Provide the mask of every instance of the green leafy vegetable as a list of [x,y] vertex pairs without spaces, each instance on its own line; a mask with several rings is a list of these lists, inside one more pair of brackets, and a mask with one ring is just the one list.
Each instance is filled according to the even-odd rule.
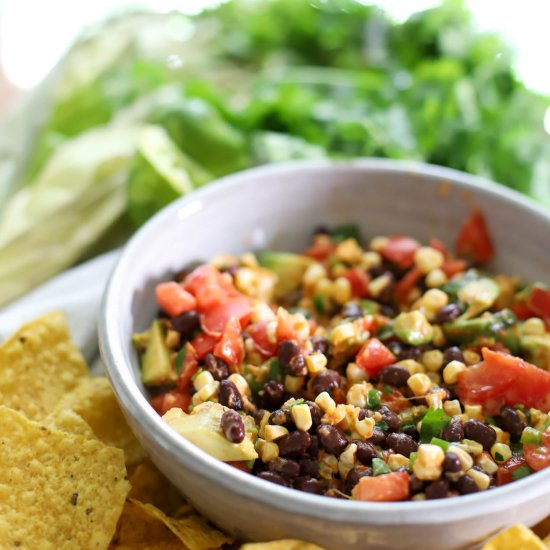
[[372,461],[373,475],[376,476],[384,474],[391,473],[392,470],[390,468],[382,459],[378,458],[374,458]]
[[451,418],[441,409],[435,409],[430,407],[422,419],[422,424],[420,434],[420,443],[429,443],[434,438],[439,438],[451,420]]

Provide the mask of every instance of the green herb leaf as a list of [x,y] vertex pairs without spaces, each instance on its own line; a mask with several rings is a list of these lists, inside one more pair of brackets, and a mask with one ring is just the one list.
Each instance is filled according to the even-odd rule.
[[532,473],[533,473],[531,469],[526,465],[525,464],[513,471],[511,475],[513,480],[516,481],[523,478],[528,476]]
[[376,422],[375,427],[376,427],[383,431],[387,431],[389,428],[388,424],[384,421],[381,421],[377,423]]
[[495,455],[495,460],[499,462],[503,462],[504,460],[504,458],[502,454],[498,452],[496,452]]
[[354,238],[360,245],[362,241],[359,230],[357,225],[353,224],[348,224],[335,227],[330,231],[330,234],[333,239],[338,242],[343,241],[350,238]]
[[444,430],[451,420],[451,418],[441,409],[435,409],[430,407],[422,419],[422,423],[420,435],[420,443],[429,443],[434,437],[439,438]]
[[386,384],[383,384],[382,389],[383,394],[387,396],[387,395],[391,395],[393,392],[394,391],[392,387]]
[[435,437],[433,437],[430,442],[432,445],[436,445],[440,447],[446,452],[449,449],[450,443],[442,439]]
[[268,379],[271,380],[275,380],[282,381],[283,377],[283,374],[281,370],[279,362],[277,358],[271,358],[268,362],[269,366],[269,370]]
[[319,314],[323,315],[325,312],[325,303],[324,296],[320,294],[317,294],[313,296],[313,303],[316,310]]
[[176,373],[178,376],[182,374],[183,365],[185,361],[186,353],[186,346],[184,346],[178,353],[175,361]]
[[373,475],[376,476],[384,474],[391,473],[392,470],[389,467],[382,459],[378,458],[374,458],[372,461]]

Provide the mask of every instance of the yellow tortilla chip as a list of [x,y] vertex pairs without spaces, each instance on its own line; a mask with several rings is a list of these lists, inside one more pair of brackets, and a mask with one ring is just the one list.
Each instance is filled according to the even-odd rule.
[[58,311],[26,324],[0,346],[0,405],[4,405],[23,412],[27,417],[37,420],[42,418],[52,411],[61,397],[75,386],[88,372],[84,359],[70,337],[68,328],[64,315]]
[[130,478],[131,490],[128,496],[143,503],[151,504],[158,508],[172,517],[178,513],[180,518],[183,509],[193,510],[190,506],[185,504],[183,499],[176,489],[160,472],[154,465],[146,462],[137,466]]
[[59,550],[81,548],[102,550],[107,547],[115,530],[117,521],[122,511],[129,488],[122,450],[106,446],[99,441],[50,429],[26,418],[17,412],[0,406],[0,548],[39,548]]
[[82,379],[79,385],[61,399],[55,409],[71,409],[83,418],[89,425],[97,437],[104,443],[124,450],[127,464],[140,462],[145,456],[145,452],[133,434],[126,421],[107,378],[103,377],[88,378]]
[[227,535],[209,525],[205,519],[196,514],[194,514],[178,519],[170,518],[160,510],[151,504],[146,504],[130,499],[134,504],[169,528],[183,543],[190,550],[204,550],[213,548],[217,548],[226,543],[232,543],[233,539]]
[[97,439],[93,431],[84,419],[72,410],[64,409],[56,409],[42,420],[42,424],[51,429],[54,430],[64,431],[72,434],[79,435],[89,439]]
[[287,540],[282,540],[270,542],[252,543],[248,543],[241,546],[239,550],[323,550],[323,548],[311,543],[308,543],[300,540],[286,539]]
[[545,544],[529,529],[523,525],[519,524],[511,527],[502,532],[484,545],[482,550],[547,550]]

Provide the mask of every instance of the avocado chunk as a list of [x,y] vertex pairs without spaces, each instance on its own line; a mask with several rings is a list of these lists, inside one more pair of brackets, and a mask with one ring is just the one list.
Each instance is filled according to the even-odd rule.
[[526,357],[529,361],[537,366],[546,370],[550,370],[550,332],[543,335],[522,335],[519,343],[521,351],[525,353]]
[[274,290],[276,298],[281,298],[299,287],[302,281],[303,276],[308,267],[316,261],[306,256],[295,254],[282,252],[268,251],[261,251],[256,254],[258,260],[261,266],[274,272],[277,276],[278,280]]
[[412,311],[399,314],[393,322],[393,329],[395,333],[401,341],[410,345],[416,346],[429,343],[433,337],[433,328],[424,315],[419,311]]
[[254,446],[254,440],[256,436],[256,430],[254,421],[246,415],[243,419],[246,431],[245,439],[238,444],[230,442],[224,435],[221,426],[222,415],[229,409],[216,402],[205,402],[195,407],[191,413],[187,415],[181,408],[172,408],[161,418],[186,439],[214,457],[223,461],[246,461],[259,458]]
[[147,346],[141,358],[141,377],[143,384],[148,386],[153,385],[162,385],[176,380],[176,372],[170,360],[170,353],[165,342],[165,332],[161,320],[155,320],[148,331]]
[[481,277],[480,279],[471,281],[466,284],[459,290],[457,295],[460,301],[468,305],[466,312],[460,318],[469,319],[476,316],[490,308],[496,301],[500,293],[500,286],[492,279],[485,277]]
[[515,333],[513,326],[517,320],[514,314],[509,310],[504,309],[494,314],[485,314],[484,316],[472,319],[459,319],[442,325],[444,334],[448,341],[452,343],[465,344],[471,344],[478,340],[485,338],[491,338],[505,343],[509,347],[513,345],[515,338]]

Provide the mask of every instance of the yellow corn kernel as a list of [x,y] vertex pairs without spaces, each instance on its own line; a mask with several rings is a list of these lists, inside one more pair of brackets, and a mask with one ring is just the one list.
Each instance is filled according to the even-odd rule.
[[241,395],[251,396],[250,388],[245,378],[241,375],[237,373],[232,373],[228,378],[229,381],[233,382],[239,391]]
[[427,495],[424,493],[417,493],[411,497],[411,501],[423,501],[427,500]]
[[259,267],[259,265],[256,257],[253,253],[249,252],[247,252],[239,257],[239,261],[240,265],[245,266],[251,268],[255,268]]
[[446,339],[444,333],[442,329],[439,325],[432,325],[433,331],[433,333],[432,342],[434,346],[442,348],[446,346]]
[[461,406],[459,400],[448,400],[443,403],[443,407],[444,411],[447,415],[452,417],[453,416],[462,414]]
[[177,331],[169,329],[166,334],[165,341],[166,346],[170,349],[174,348],[179,344],[180,340],[180,335]]
[[382,256],[377,252],[369,251],[364,253],[361,259],[360,265],[363,269],[368,270],[373,267],[380,265],[382,262]]
[[346,417],[347,413],[346,406],[342,404],[338,404],[333,411],[325,413],[320,421],[324,424],[329,424],[334,425],[338,424],[343,421]]
[[320,453],[319,468],[319,475],[324,479],[330,480],[338,471],[338,460],[336,456],[323,452]]
[[444,264],[444,256],[440,251],[428,246],[419,248],[415,253],[414,260],[417,268],[425,275],[436,269],[438,269]]
[[482,421],[483,419],[483,409],[481,405],[465,405],[464,408],[464,413],[468,418],[469,419],[474,419]]
[[444,292],[438,289],[430,289],[425,292],[425,294],[418,299],[413,306],[412,309],[418,309],[424,312],[427,319],[430,321],[434,320],[437,312],[448,303],[448,295]]
[[533,317],[535,318],[530,318],[526,320],[523,324],[522,329],[523,334],[528,335],[539,335],[541,336],[545,334],[546,330],[545,324],[543,320],[539,318]]
[[352,290],[350,281],[344,277],[339,277],[333,282],[331,290],[331,296],[334,301],[339,304],[342,305],[351,300],[352,296]]
[[438,288],[442,286],[446,283],[448,279],[445,273],[440,269],[434,269],[428,273],[425,280],[426,284],[429,288]]
[[469,366],[479,363],[481,360],[481,356],[476,352],[472,350],[467,349],[463,351],[463,355],[466,365]]
[[292,418],[295,424],[298,429],[303,431],[307,431],[311,428],[312,424],[312,419],[310,409],[307,404],[294,405],[290,410]]
[[292,393],[296,393],[304,386],[305,380],[304,376],[297,376],[286,375],[284,379],[284,387],[287,392]]
[[457,382],[459,374],[467,370],[466,366],[463,362],[456,360],[452,360],[447,364],[443,370],[443,378],[446,384],[454,384]]
[[496,462],[500,464],[501,463],[507,460],[512,457],[512,452],[509,446],[505,444],[501,443],[495,443],[490,450],[491,454]]
[[369,282],[368,287],[369,292],[371,296],[375,298],[379,296],[386,288],[386,287],[392,283],[392,277],[390,273],[385,273]]
[[214,381],[212,374],[208,371],[204,370],[194,378],[193,385],[196,391],[200,390],[205,386],[210,383]]
[[359,382],[367,381],[369,377],[365,370],[360,368],[356,363],[349,363],[346,369],[346,376],[349,383],[352,384],[361,383]]
[[265,427],[269,424],[270,413],[269,411],[265,411],[261,419],[258,431],[258,434],[259,438],[263,438],[264,436]]
[[369,388],[365,382],[354,384],[348,389],[346,396],[346,400],[348,404],[356,406],[356,407],[365,408],[367,404],[367,400]]
[[452,453],[457,456],[461,463],[461,467],[464,472],[468,470],[473,466],[474,462],[472,456],[465,450],[458,445],[453,444],[448,447],[447,453]]
[[472,452],[471,453],[475,456],[476,456],[480,455],[483,451],[483,446],[479,443],[476,441],[467,439],[463,439],[460,445],[464,447],[466,451]]
[[321,393],[316,397],[315,402],[322,410],[323,412],[328,413],[332,413],[336,408],[336,404],[327,391]]
[[444,357],[442,351],[435,349],[424,352],[421,357],[421,361],[424,366],[428,372],[437,372],[441,369],[443,362]]
[[339,243],[335,251],[335,256],[340,260],[349,264],[356,264],[361,260],[363,253],[362,249],[354,238],[349,238]]
[[436,445],[426,444],[422,444],[418,447],[417,458],[413,465],[413,471],[418,478],[422,480],[436,480],[441,477],[443,470],[443,463],[446,456],[442,448]]
[[330,339],[333,345],[339,347],[343,346],[346,342],[353,341],[356,335],[356,331],[354,326],[352,322],[347,322],[336,326],[331,332]]
[[425,399],[429,407],[436,409],[443,409],[443,401],[446,395],[445,389],[439,391],[432,391],[426,395]]
[[312,374],[317,374],[322,371],[326,370],[327,360],[326,356],[323,354],[318,352],[312,354],[305,357],[305,361],[309,372]]
[[333,278],[344,277],[347,272],[349,268],[345,265],[342,263],[337,263],[331,267],[330,272],[330,273]]
[[219,269],[223,269],[233,265],[237,265],[238,261],[237,257],[229,255],[219,255],[212,257],[209,263],[215,267]]
[[532,425],[535,429],[542,430],[547,422],[548,415],[537,409],[531,408],[529,411]]
[[279,455],[279,449],[277,444],[273,442],[268,442],[266,441],[263,445],[261,449],[260,456],[262,462],[266,463],[276,459]]
[[263,433],[266,441],[274,441],[288,434],[288,429],[283,426],[275,425],[269,425],[269,424],[264,427]]
[[405,467],[408,468],[409,464],[409,459],[403,455],[399,454],[392,454],[388,459],[387,463],[391,470],[394,471],[401,467]]
[[201,403],[210,400],[216,396],[218,392],[220,383],[217,381],[213,381],[203,386],[199,391],[194,394],[193,398],[196,398]]
[[412,359],[407,359],[400,361],[396,364],[404,368],[408,371],[411,376],[417,374],[426,372],[424,365]]
[[440,374],[435,372],[427,372],[426,374],[431,381],[433,385],[440,385],[442,378]]
[[498,466],[493,459],[489,453],[484,452],[477,457],[475,462],[477,466],[481,467],[487,474],[495,474],[498,470]]
[[331,295],[332,291],[333,284],[331,280],[327,278],[322,278],[316,282],[314,287],[316,295],[327,296],[327,297]]
[[318,281],[322,279],[327,278],[327,273],[325,268],[321,263],[316,262],[308,266],[303,276],[302,280],[303,284],[307,287],[314,287]]
[[371,240],[369,244],[369,248],[373,251],[377,252],[381,252],[387,245],[389,242],[389,238],[384,236],[376,236]]
[[266,321],[276,320],[276,316],[272,309],[264,302],[259,300],[255,300],[252,310],[251,321],[253,323],[259,322]]
[[499,443],[507,444],[507,446],[510,442],[510,435],[509,433],[504,431],[500,428],[496,426],[492,426],[496,433],[496,442]]
[[465,473],[472,478],[478,487],[478,489],[482,491],[488,489],[490,482],[490,477],[486,474],[472,468]]
[[432,383],[430,379],[425,374],[421,373],[417,373],[409,377],[406,383],[416,396],[426,395],[432,387]]
[[362,420],[358,420],[355,422],[354,429],[357,434],[358,434],[359,438],[363,441],[372,437],[373,432],[376,421],[372,418],[367,417]]
[[354,467],[355,463],[355,458],[357,450],[357,445],[354,443],[350,443],[346,448],[339,458],[338,465],[339,472],[342,479],[345,479],[350,470]]

